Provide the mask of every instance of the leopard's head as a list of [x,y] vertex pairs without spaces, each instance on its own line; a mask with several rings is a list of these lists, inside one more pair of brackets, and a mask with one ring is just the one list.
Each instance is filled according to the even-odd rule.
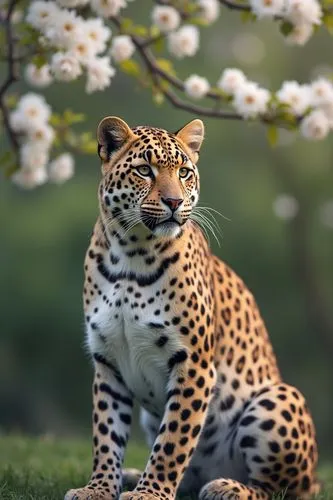
[[106,117],[100,123],[97,133],[99,155],[102,161],[102,179],[99,190],[100,210],[105,225],[110,227],[115,220],[126,231],[140,227],[158,237],[177,237],[188,220],[199,198],[199,173],[196,165],[204,135],[204,125],[198,118],[190,122],[177,132],[171,133],[162,129],[145,126],[139,126],[131,129],[124,121],[117,117]]

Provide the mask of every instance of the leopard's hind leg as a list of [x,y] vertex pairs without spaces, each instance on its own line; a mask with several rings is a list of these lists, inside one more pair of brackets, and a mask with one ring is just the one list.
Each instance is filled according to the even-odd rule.
[[260,391],[244,406],[244,410],[237,422],[231,443],[230,453],[239,454],[244,458],[248,479],[246,485],[232,479],[218,479],[210,482],[202,488],[199,496],[199,500],[243,500],[266,499],[271,498],[274,493],[284,492],[286,498],[308,499],[319,493],[320,487],[315,475],[315,470],[317,463],[317,450],[313,423],[305,402],[304,398],[298,390],[286,384],[281,383],[264,388]]

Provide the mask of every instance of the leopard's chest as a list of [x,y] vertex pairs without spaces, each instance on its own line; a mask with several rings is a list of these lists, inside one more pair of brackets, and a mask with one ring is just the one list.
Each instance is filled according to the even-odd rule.
[[103,355],[105,359],[117,367],[125,383],[133,394],[146,409],[158,415],[162,414],[166,399],[168,371],[168,360],[180,347],[180,340],[175,330],[170,323],[170,317],[165,311],[166,300],[161,294],[160,289],[151,287],[143,289],[129,281],[124,280],[111,286],[107,284],[89,305],[89,321],[86,326],[89,347],[92,354],[97,353]]

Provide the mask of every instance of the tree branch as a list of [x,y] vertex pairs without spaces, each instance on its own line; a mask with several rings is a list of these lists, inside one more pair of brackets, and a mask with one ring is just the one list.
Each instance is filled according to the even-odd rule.
[[5,101],[6,94],[11,85],[19,79],[19,69],[15,55],[15,41],[12,28],[12,17],[15,7],[19,0],[11,0],[8,5],[8,9],[6,15],[1,21],[5,28],[5,37],[7,48],[7,75],[3,83],[0,88],[0,108],[2,115],[4,127],[14,150],[17,154],[19,146],[16,136],[9,123],[9,111]]
[[219,0],[220,4],[223,5],[231,10],[236,10],[246,12],[251,12],[251,8],[249,5],[241,4],[232,0]]
[[[193,113],[202,116],[214,117],[238,120],[244,119],[238,114],[233,112],[216,109],[205,108],[191,103],[185,102],[169,89],[165,88],[160,82],[160,77],[162,78],[179,90],[184,91],[184,83],[179,79],[167,73],[159,67],[152,53],[138,37],[132,35],[132,39],[145,65],[152,77],[154,83],[172,105],[176,107]],[[211,92],[210,97],[221,100],[221,97],[217,94]]]
[[[243,116],[235,112],[221,109],[217,106],[223,102],[223,96],[216,92],[210,90],[207,94],[207,97],[215,101],[215,107],[206,107],[197,105],[183,100],[173,91],[165,86],[165,81],[176,89],[185,92],[185,85],[183,81],[175,76],[169,73],[160,67],[155,57],[150,48],[149,44],[153,43],[153,39],[139,37],[131,34],[131,38],[144,65],[151,77],[154,85],[175,108],[182,109],[197,115],[222,119],[237,120],[245,120]],[[259,117],[259,121],[265,124],[272,124],[278,117],[271,114],[267,114]],[[112,17],[111,20],[120,31],[122,24],[120,17]],[[281,122],[280,126],[286,125]]]

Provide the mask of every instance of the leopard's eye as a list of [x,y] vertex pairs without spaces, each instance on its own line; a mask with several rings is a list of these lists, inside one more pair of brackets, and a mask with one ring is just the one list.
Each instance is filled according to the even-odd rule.
[[151,177],[153,176],[153,172],[151,167],[148,165],[143,165],[136,167],[136,169],[139,174],[144,177]]
[[183,179],[184,179],[188,178],[191,174],[191,170],[185,167],[183,167],[179,169],[179,177]]

